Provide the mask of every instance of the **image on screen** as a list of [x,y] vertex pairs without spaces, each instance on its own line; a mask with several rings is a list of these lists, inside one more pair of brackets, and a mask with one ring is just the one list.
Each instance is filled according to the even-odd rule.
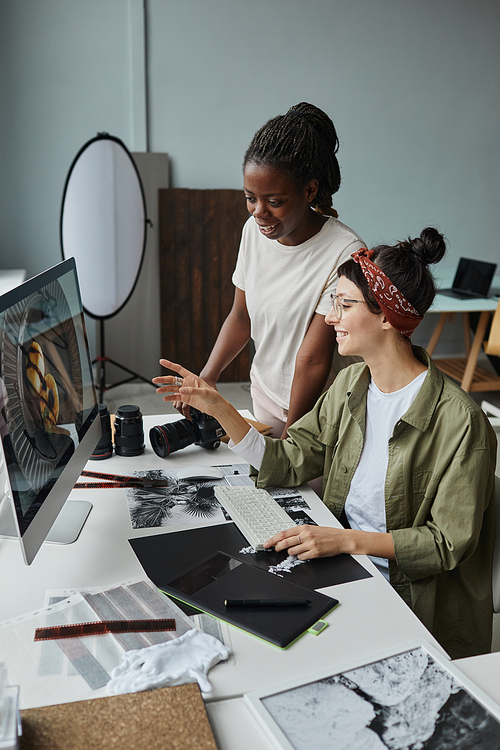
[[0,431],[20,535],[25,534],[75,453],[97,415],[97,403],[74,260],[70,259],[29,281],[0,298]]

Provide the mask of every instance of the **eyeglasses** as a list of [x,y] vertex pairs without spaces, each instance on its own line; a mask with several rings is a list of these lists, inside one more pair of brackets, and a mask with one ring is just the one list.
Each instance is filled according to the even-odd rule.
[[335,315],[338,320],[342,319],[344,308],[344,303],[351,304],[364,303],[364,300],[356,300],[348,299],[339,296],[335,294],[331,294],[330,296],[333,309],[334,309]]

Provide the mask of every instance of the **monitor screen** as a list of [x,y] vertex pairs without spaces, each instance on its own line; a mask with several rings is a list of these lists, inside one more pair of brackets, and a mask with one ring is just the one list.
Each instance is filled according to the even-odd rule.
[[43,542],[82,469],[100,437],[100,423],[82,307],[74,259],[70,258],[0,297],[0,433],[17,528],[21,541],[25,561],[29,564]]

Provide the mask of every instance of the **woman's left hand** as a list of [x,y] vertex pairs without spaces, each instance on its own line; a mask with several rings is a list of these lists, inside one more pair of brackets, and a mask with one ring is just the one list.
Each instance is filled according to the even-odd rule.
[[156,393],[165,394],[162,400],[173,402],[180,401],[205,413],[212,414],[222,399],[217,390],[197,376],[180,365],[162,358],[159,363],[164,367],[176,372],[179,376],[161,376],[153,378],[153,383],[159,386]]
[[265,548],[274,547],[277,552],[285,550],[291,555],[295,555],[301,560],[305,560],[336,555],[347,552],[348,536],[348,530],[309,525],[300,525],[279,533],[263,544]]
[[176,372],[178,376],[160,376],[153,379],[153,383],[158,386],[157,393],[164,394],[163,401],[174,402],[180,401],[205,413],[214,416],[219,422],[229,437],[237,444],[243,439],[250,429],[250,425],[229,402],[225,400],[219,392],[208,383],[181,366],[168,360],[160,359],[160,365]]

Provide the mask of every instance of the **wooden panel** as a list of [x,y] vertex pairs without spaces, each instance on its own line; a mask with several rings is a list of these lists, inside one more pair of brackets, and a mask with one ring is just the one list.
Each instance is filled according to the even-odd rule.
[[[236,262],[242,227],[249,216],[241,190],[200,190],[176,188],[159,190],[161,323],[161,336],[162,356],[182,364],[194,372],[200,372],[207,360],[222,324],[231,308],[234,295],[234,288],[231,279]],[[248,346],[221,375],[220,381],[249,381],[250,355]]]

